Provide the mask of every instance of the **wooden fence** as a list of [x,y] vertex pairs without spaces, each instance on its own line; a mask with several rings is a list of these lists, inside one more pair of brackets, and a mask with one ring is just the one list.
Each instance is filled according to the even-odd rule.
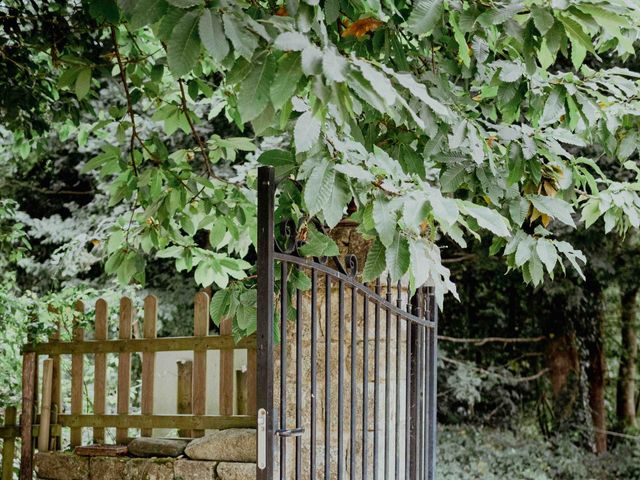
[[[71,341],[61,341],[59,331],[50,337],[49,342],[28,344],[23,348],[23,390],[20,434],[22,441],[20,479],[31,479],[34,444],[41,451],[60,449],[62,428],[70,428],[70,443],[72,447],[82,445],[82,428],[93,428],[93,443],[105,443],[105,428],[116,428],[116,443],[126,443],[129,439],[129,428],[140,429],[141,436],[151,436],[154,428],[178,429],[181,436],[199,437],[203,435],[205,429],[256,427],[256,416],[246,412],[256,412],[256,346],[255,337],[246,338],[236,343],[231,335],[230,320],[223,321],[219,335],[209,336],[209,297],[204,291],[195,295],[194,308],[194,336],[156,338],[157,298],[149,295],[144,301],[142,338],[132,338],[134,315],[133,301],[127,297],[120,299],[118,339],[108,339],[108,304],[101,298],[95,304],[95,327],[92,341],[85,339],[85,330],[78,325],[74,326]],[[156,352],[193,351],[193,360],[178,368],[178,412],[174,415],[154,415],[154,385]],[[219,412],[215,415],[206,413],[207,355],[208,350],[219,350]],[[131,414],[130,396],[131,390],[131,359],[134,352],[142,352],[140,414]],[[116,414],[106,414],[107,382],[107,357],[109,353],[118,355]],[[62,413],[61,355],[71,355],[71,390],[70,413]],[[84,392],[85,355],[94,354],[93,413],[85,413]],[[245,374],[234,372],[234,350],[247,349],[248,367]],[[234,377],[237,382],[238,400],[234,416]],[[42,363],[42,375],[39,374],[39,356],[48,356]],[[84,303],[78,302],[75,307],[78,312],[84,313]],[[3,450],[3,462],[9,462]],[[7,413],[6,422],[12,420]],[[13,431],[17,427],[4,427]]]

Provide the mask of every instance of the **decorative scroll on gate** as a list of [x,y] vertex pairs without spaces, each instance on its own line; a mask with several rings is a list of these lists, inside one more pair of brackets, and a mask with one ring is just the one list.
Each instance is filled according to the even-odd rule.
[[261,167],[259,173],[258,212],[258,330],[257,334],[258,382],[258,480],[285,479],[370,479],[435,479],[437,310],[430,288],[421,288],[412,298],[401,282],[394,284],[387,278],[367,287],[357,279],[357,260],[352,255],[345,258],[346,268],[334,257],[325,263],[296,256],[294,248],[284,252],[276,247],[274,228],[275,177],[272,167]]

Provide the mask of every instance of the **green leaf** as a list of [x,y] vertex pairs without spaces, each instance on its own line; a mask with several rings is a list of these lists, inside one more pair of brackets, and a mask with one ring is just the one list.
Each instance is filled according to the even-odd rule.
[[273,55],[268,55],[263,62],[256,65],[246,79],[241,83],[241,87],[238,96],[238,107],[242,120],[246,122],[250,121],[259,116],[269,103],[270,97],[270,90],[275,74],[275,61]]
[[195,66],[200,54],[200,40],[198,34],[198,27],[199,13],[196,11],[192,11],[183,16],[173,30],[168,42],[167,51],[167,57],[169,66],[172,72],[176,77],[180,77],[191,71]]
[[167,0],[168,3],[176,7],[184,9],[203,4],[203,0]]
[[213,267],[209,259],[203,259],[198,265],[195,271],[194,277],[196,282],[204,287],[208,287],[210,285],[214,282],[215,274]]
[[580,24],[571,18],[566,15],[562,15],[558,17],[564,26],[567,34],[572,40],[577,42],[588,51],[592,53],[595,53],[594,47],[591,38],[585,33]]
[[333,228],[342,220],[347,203],[351,200],[352,196],[347,182],[342,175],[336,175],[333,189],[330,197],[328,201],[322,209],[323,215],[328,227]]
[[345,73],[349,65],[342,55],[333,48],[328,48],[324,50],[322,62],[323,71],[326,78],[334,82],[343,82],[346,80]]
[[301,115],[296,122],[294,129],[294,141],[297,153],[302,153],[311,150],[314,145],[318,142],[321,126],[320,120],[315,116],[311,110],[308,110]]
[[226,289],[222,289],[224,290],[219,290],[214,294],[210,304],[210,314],[211,318],[215,325],[219,326],[224,315],[229,306],[230,302],[231,292]]
[[317,230],[314,226],[310,225],[307,232],[307,239],[305,244],[297,250],[303,256],[312,256],[316,257],[327,256],[336,256],[340,253],[338,247],[334,240]]
[[253,33],[246,29],[244,25],[240,22],[236,16],[230,13],[223,13],[223,22],[226,35],[233,45],[236,51],[247,60],[251,60],[254,52],[258,45],[258,41],[256,37]]
[[166,0],[141,0],[136,3],[129,22],[131,29],[137,29],[147,25],[155,23],[163,17],[167,11],[168,6]]
[[393,281],[400,280],[409,268],[410,260],[409,248],[407,240],[398,233],[396,233],[392,243],[386,250],[385,255],[387,268]]
[[478,223],[480,227],[484,228],[501,237],[509,237],[510,235],[508,219],[506,219],[496,211],[492,209],[465,201],[458,203],[462,210],[475,219]]
[[278,61],[278,65],[277,74],[271,86],[270,93],[271,100],[275,109],[278,110],[296,93],[298,84],[303,74],[300,65],[300,52],[290,52],[283,55]]
[[426,34],[431,32],[438,24],[442,17],[444,11],[443,0],[419,0],[413,3],[414,7],[407,22],[407,26],[410,31],[415,34]]
[[536,247],[536,251],[538,256],[547,269],[547,271],[551,274],[555,267],[557,260],[557,252],[553,242],[547,239],[543,238],[538,240]]
[[311,45],[307,35],[297,32],[284,32],[277,36],[274,42],[274,48],[285,51],[302,51]]
[[555,88],[548,97],[540,121],[540,125],[548,125],[557,122],[561,116],[565,114],[564,91],[562,88]]
[[390,203],[380,199],[376,199],[373,204],[373,218],[376,230],[381,241],[385,247],[389,248],[394,240],[397,228],[397,214],[395,209],[391,208]]
[[526,196],[532,203],[535,208],[541,212],[554,218],[567,225],[575,228],[575,224],[572,217],[573,209],[569,203],[559,198],[531,194]]
[[222,62],[229,52],[229,45],[224,34],[222,23],[219,15],[208,8],[204,10],[199,22],[199,33],[201,41],[206,49],[217,62]]
[[554,17],[548,9],[536,6],[532,6],[532,16],[534,24],[537,29],[541,35],[545,35],[550,30],[554,23]]
[[78,99],[80,100],[85,97],[88,93],[90,89],[92,70],[88,67],[80,69],[80,70],[76,78],[75,87],[75,92]]
[[372,281],[380,277],[384,270],[386,265],[386,250],[384,246],[377,237],[369,250],[367,256],[363,271],[363,281],[368,282]]
[[331,197],[335,181],[335,171],[330,163],[326,159],[322,159],[313,169],[305,185],[304,192],[304,200],[309,214],[314,215],[322,210]]

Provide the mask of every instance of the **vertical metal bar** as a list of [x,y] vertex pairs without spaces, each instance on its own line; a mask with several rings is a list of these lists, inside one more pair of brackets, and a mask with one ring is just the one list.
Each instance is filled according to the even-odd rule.
[[330,456],[331,440],[331,383],[332,379],[331,374],[331,329],[332,325],[331,302],[331,278],[327,273],[325,276],[325,413],[324,452],[324,478],[329,479],[331,470]]
[[[311,443],[310,448],[310,474],[312,479],[316,479],[316,462],[317,418],[317,346],[317,271],[313,268],[311,272],[311,364],[311,426],[310,439]],[[298,415],[302,407],[300,404],[298,406]],[[301,427],[299,419],[297,420],[297,427]],[[297,437],[298,444],[302,439]]]
[[[379,447],[378,443],[379,434],[378,429],[378,425],[380,410],[380,378],[379,374],[380,366],[380,351],[379,347],[380,341],[380,306],[379,302],[376,302],[375,311],[375,327],[374,336],[375,340],[374,345],[374,417],[373,421],[374,425],[373,452],[373,480],[378,480],[378,451]],[[381,291],[381,283],[378,277],[375,288],[376,294],[380,295]]]
[[274,217],[274,193],[275,185],[274,174],[275,170],[271,167],[261,166],[258,173],[257,266],[257,368],[261,372],[256,383],[257,408],[264,411],[264,435],[258,435],[258,457],[264,456],[264,463],[258,458],[256,480],[272,480],[273,476],[274,413],[273,408],[273,298],[274,280],[273,263]]
[[362,378],[363,385],[362,428],[363,441],[362,448],[362,476],[363,480],[367,480],[368,460],[368,401],[368,381],[369,355],[368,348],[369,334],[368,330],[369,326],[368,318],[369,312],[369,297],[365,294],[363,297],[363,380]]
[[[279,317],[280,327],[280,415],[278,429],[287,429],[287,399],[286,382],[288,370],[287,359],[287,339],[288,297],[287,279],[288,273],[288,263],[283,261],[280,265],[281,269],[280,296],[280,315]],[[287,441],[286,437],[280,437],[279,447],[280,449],[280,479],[285,480],[287,472]],[[297,314],[296,323],[298,323],[299,319]]]
[[437,329],[438,311],[433,296],[432,288],[429,289],[429,309],[434,326],[431,331],[431,336],[429,344],[429,356],[428,360],[429,384],[428,388],[429,402],[429,414],[428,437],[429,447],[428,452],[429,480],[436,480],[436,446],[437,424],[437,412],[436,408],[437,390]]
[[[302,403],[301,399],[302,395],[302,330],[302,292],[296,288],[296,395],[296,410],[295,419],[296,423],[295,428],[301,427],[301,419]],[[301,445],[302,438],[298,436],[295,439],[295,465],[296,479],[301,478]],[[298,274],[302,272],[298,265]]]
[[[407,466],[408,470],[407,478],[418,479],[418,431],[420,423],[419,420],[419,353],[419,326],[410,320],[407,325],[408,333],[407,349],[408,355],[407,390],[407,443],[406,447],[408,458],[408,462]],[[414,316],[420,316],[420,300],[419,295],[417,292],[411,299],[411,311]]]
[[[387,307],[386,312],[386,326],[385,349],[385,426],[384,431],[385,435],[384,452],[385,456],[384,461],[384,465],[385,479],[390,477],[390,460],[389,462],[390,448],[391,416],[390,407],[391,385],[391,312]],[[390,275],[387,275],[387,282],[386,300],[390,303],[392,298],[391,287],[391,280]]]
[[[401,379],[401,352],[402,338],[401,322],[402,318],[398,313],[396,316],[396,337],[395,341],[396,365],[396,374],[395,378],[396,382],[395,389],[395,454],[394,468],[395,476],[398,480],[400,472],[399,462],[400,456],[400,429],[401,425],[400,421],[401,399],[400,383]],[[401,299],[402,286],[399,280],[396,287],[396,305],[400,310],[402,307],[402,297]]]
[[344,429],[344,370],[345,366],[344,357],[344,338],[345,334],[344,315],[344,284],[342,280],[339,280],[339,316],[338,361],[338,423],[337,427],[338,431],[338,467],[337,476],[338,480],[343,479],[344,461],[344,437],[343,433]]
[[356,397],[357,355],[357,291],[356,287],[352,287],[351,292],[351,347],[350,382],[350,478],[355,480],[356,454]]

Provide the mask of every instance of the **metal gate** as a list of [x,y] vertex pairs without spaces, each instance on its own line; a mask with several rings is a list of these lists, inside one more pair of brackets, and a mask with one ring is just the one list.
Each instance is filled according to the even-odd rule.
[[275,175],[273,167],[260,167],[258,182],[258,304],[257,356],[258,458],[257,479],[408,479],[435,479],[437,311],[431,290],[423,287],[411,298],[401,283],[392,284],[391,279],[378,280],[368,287],[357,280],[357,263],[353,255],[345,258],[346,269],[336,257],[331,268],[325,259],[306,259],[276,247],[274,232]]

